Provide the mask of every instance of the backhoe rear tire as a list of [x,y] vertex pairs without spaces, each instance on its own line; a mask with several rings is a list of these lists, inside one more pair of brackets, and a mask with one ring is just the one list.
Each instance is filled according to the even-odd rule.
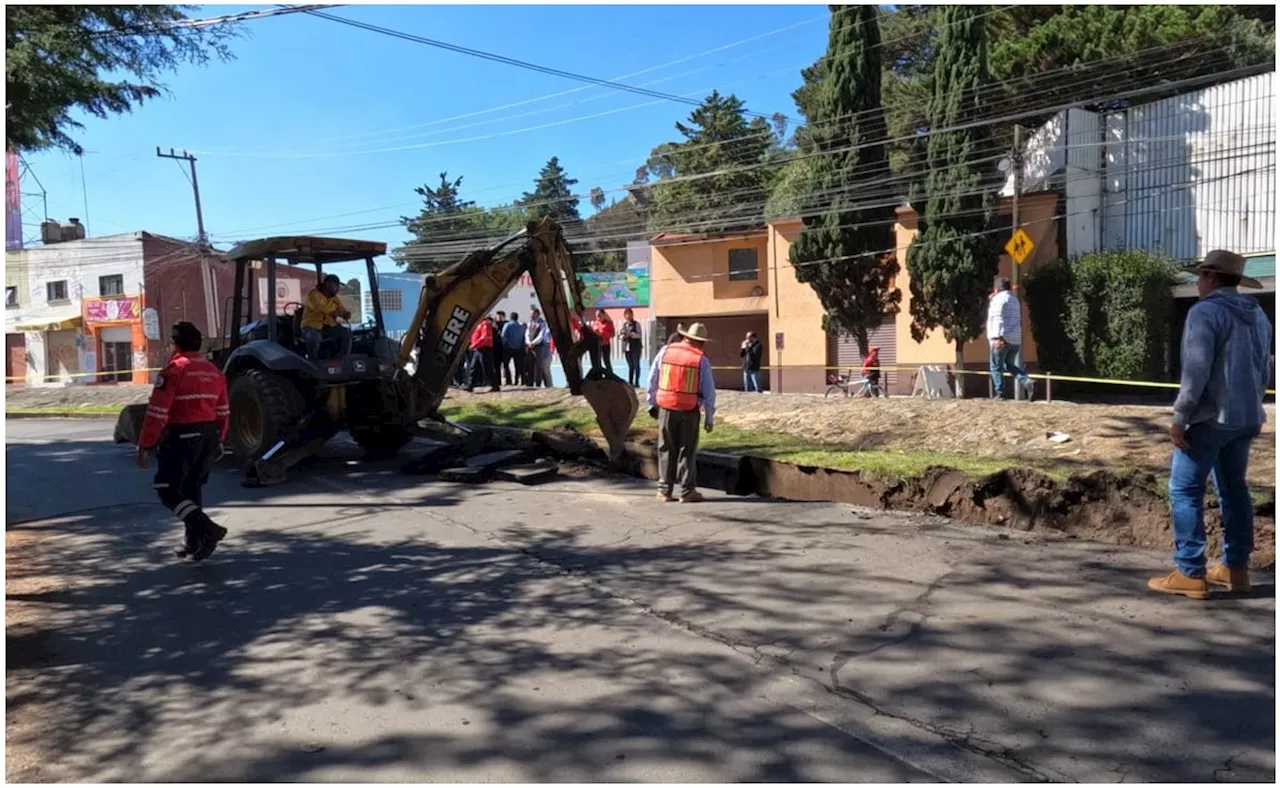
[[246,465],[258,459],[278,441],[285,431],[300,421],[306,413],[304,399],[293,383],[284,377],[260,369],[250,369],[235,378],[229,388],[230,424],[228,439],[235,457],[239,463]]
[[377,457],[394,455],[407,445],[413,438],[413,434],[407,427],[388,425],[383,426],[358,428],[350,430],[351,437],[368,455]]

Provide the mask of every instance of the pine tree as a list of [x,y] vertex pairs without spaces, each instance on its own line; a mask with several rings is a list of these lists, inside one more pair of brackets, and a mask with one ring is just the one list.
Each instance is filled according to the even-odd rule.
[[690,115],[687,123],[677,123],[676,128],[684,138],[684,142],[666,143],[655,148],[647,166],[648,173],[660,177],[643,200],[652,200],[651,230],[655,232],[672,231],[713,232],[759,225],[763,219],[762,203],[771,185],[770,168],[749,166],[762,163],[775,143],[775,129],[763,117],[747,122],[743,101],[732,95],[723,96],[715,90]]
[[581,219],[578,208],[580,200],[573,194],[572,187],[578,183],[577,179],[569,178],[559,161],[558,157],[552,156],[540,171],[533,191],[524,193],[518,204],[526,207],[534,217],[550,217],[566,227],[581,225]]
[[824,329],[851,333],[865,356],[868,345],[868,333],[898,311],[901,294],[892,284],[899,267],[892,254],[894,207],[883,200],[883,185],[890,173],[883,137],[884,122],[881,101],[881,57],[877,6],[832,6],[828,49],[825,58],[825,76],[814,95],[807,142],[817,155],[805,160],[810,163],[808,194],[800,199],[804,228],[789,252],[798,279],[812,286],[825,310]]
[[[994,174],[983,160],[990,154],[989,131],[983,124],[962,130],[945,130],[982,116],[978,89],[988,82],[988,54],[984,20],[985,6],[946,6],[942,10],[929,119],[931,129],[944,129],[929,136],[926,149],[927,175],[922,193],[912,196],[924,198],[917,237],[908,250],[906,263],[911,292],[912,337],[919,342],[933,329],[941,329],[946,339],[955,345],[957,368],[963,363],[964,344],[982,335],[987,295],[999,262],[991,233],[995,189]],[[958,395],[963,386],[957,381]]]
[[475,229],[474,203],[460,199],[460,188],[463,178],[449,179],[447,172],[441,172],[439,185],[435,188],[425,185],[416,188],[415,193],[422,197],[424,205],[417,217],[401,217],[401,224],[415,237],[393,255],[397,262],[413,272],[435,272],[458,262],[463,256],[457,253],[456,239]]

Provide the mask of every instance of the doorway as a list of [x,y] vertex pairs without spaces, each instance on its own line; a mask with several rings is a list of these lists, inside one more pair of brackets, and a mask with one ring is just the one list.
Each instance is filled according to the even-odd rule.
[[102,345],[103,359],[103,374],[101,378],[102,382],[127,383],[131,381],[133,373],[132,346],[130,342],[113,342],[103,341]]

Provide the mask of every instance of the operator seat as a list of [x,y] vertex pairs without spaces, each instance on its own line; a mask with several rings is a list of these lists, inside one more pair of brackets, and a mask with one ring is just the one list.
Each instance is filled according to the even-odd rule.
[[[299,306],[294,312],[290,321],[291,342],[285,345],[298,354],[305,357],[306,353],[306,345],[302,327],[304,307]],[[329,337],[322,337],[318,352],[318,360],[330,359],[337,356],[338,345],[336,340]]]

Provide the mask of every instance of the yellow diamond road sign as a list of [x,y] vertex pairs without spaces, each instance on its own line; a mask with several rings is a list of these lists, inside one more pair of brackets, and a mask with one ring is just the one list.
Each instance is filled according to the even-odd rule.
[[1015,262],[1020,265],[1031,255],[1035,248],[1035,246],[1028,234],[1023,229],[1018,228],[1013,234],[1009,241],[1004,248]]

